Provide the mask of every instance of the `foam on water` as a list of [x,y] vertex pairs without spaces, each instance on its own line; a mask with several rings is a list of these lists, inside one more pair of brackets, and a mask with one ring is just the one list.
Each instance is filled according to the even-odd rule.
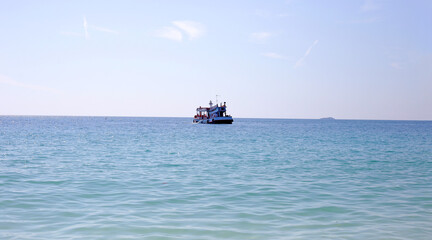
[[293,239],[429,239],[432,233],[432,122],[408,121],[355,121],[236,119],[233,125],[193,125],[188,118],[115,118],[93,117],[0,117],[0,239],[86,238],[91,239]]

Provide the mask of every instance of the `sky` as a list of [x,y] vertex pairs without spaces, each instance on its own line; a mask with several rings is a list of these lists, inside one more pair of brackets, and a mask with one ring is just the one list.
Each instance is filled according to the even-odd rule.
[[432,1],[386,0],[347,0],[213,1],[144,1],[37,1],[5,0],[0,2],[0,115],[130,116],[193,117],[198,106],[205,106],[218,95],[219,102],[227,101],[228,113],[235,118],[311,118],[332,117],[342,119],[432,120]]

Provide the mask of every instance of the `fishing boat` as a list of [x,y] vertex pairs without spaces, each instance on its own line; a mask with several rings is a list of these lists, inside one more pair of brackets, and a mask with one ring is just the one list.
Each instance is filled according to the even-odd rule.
[[201,107],[201,106],[196,109],[196,114],[193,119],[193,123],[212,124],[232,124],[233,120],[232,116],[226,114],[226,102],[220,104],[216,103],[216,105],[213,105],[212,101],[209,102],[209,107]]

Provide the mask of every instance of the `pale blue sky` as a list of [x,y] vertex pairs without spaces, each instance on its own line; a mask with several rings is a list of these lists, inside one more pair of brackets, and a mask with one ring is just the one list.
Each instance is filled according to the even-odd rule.
[[71,115],[112,116],[173,116],[192,117],[197,106],[206,104],[218,94],[221,101],[227,101],[230,113],[235,117],[285,118],[317,118],[330,116],[347,119],[403,119],[432,120],[432,1],[363,1],[286,0],[282,1],[0,1],[0,115]]

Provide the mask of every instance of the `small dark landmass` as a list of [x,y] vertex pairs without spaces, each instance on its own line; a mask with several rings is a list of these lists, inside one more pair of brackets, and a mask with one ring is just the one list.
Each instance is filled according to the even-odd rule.
[[326,117],[324,118],[320,118],[320,120],[335,120],[335,118],[331,117]]

